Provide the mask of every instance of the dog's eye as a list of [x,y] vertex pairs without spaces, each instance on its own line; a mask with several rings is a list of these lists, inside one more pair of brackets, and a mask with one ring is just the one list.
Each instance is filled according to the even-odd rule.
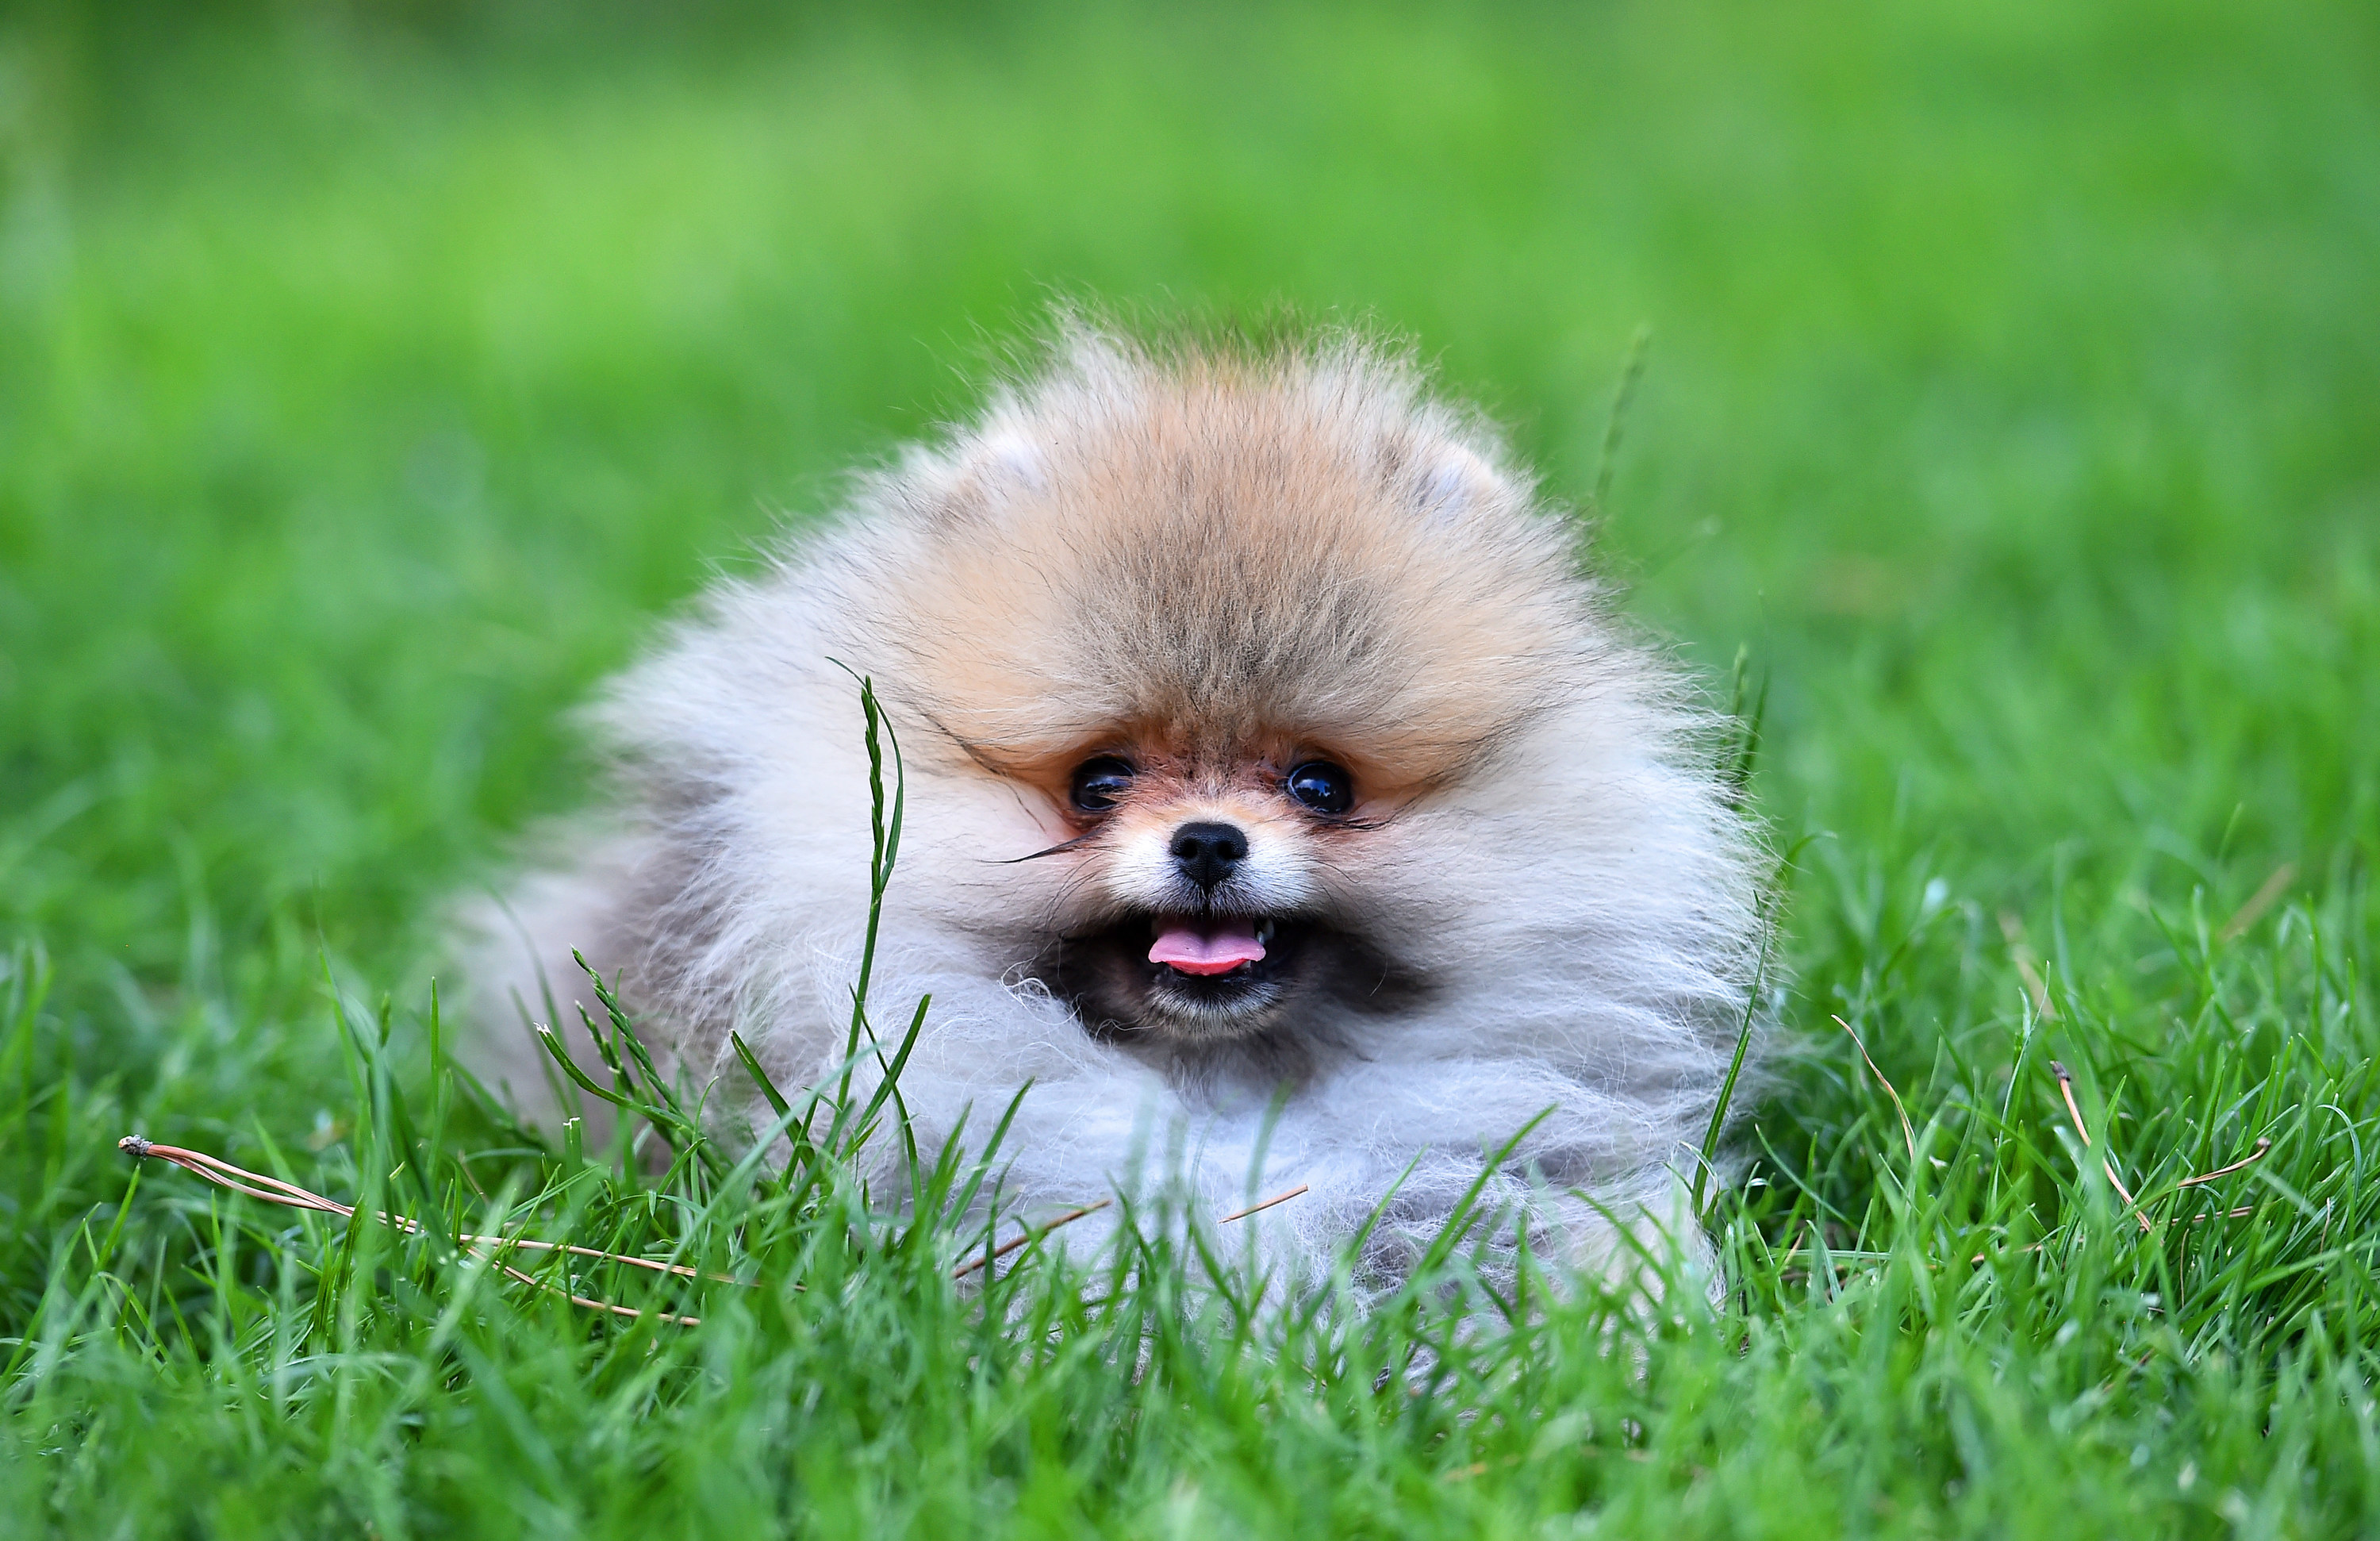
[[1073,805],[1080,811],[1096,812],[1108,810],[1128,791],[1136,773],[1135,767],[1128,761],[1118,757],[1101,756],[1087,760],[1073,771],[1070,793]]
[[1285,780],[1284,787],[1291,797],[1317,812],[1333,815],[1343,814],[1352,807],[1354,800],[1353,777],[1345,769],[1330,762],[1318,760],[1305,763],[1293,770]]

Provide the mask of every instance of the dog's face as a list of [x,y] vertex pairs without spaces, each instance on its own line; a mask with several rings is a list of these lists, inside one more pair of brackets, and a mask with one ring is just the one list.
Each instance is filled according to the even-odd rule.
[[1409,982],[1378,939],[1366,881],[1382,823],[1394,814],[1397,789],[1378,776],[1367,788],[1345,751],[1278,734],[1201,752],[1147,730],[1090,743],[1042,788],[1074,833],[1050,858],[1068,867],[1049,923],[1048,972],[1093,1029],[1193,1045],[1248,1037],[1276,1027],[1318,996],[1354,994],[1376,1005],[1402,996]]
[[[1323,657],[1310,670],[1190,696],[1137,660],[1085,691],[1054,690],[1025,670],[981,668],[962,700],[941,698],[929,718],[943,737],[946,772],[998,787],[969,802],[996,821],[961,833],[972,858],[952,909],[993,940],[1002,971],[1030,974],[1069,1001],[1094,1036],[1195,1051],[1264,1039],[1273,1050],[1417,1003],[1444,971],[1430,944],[1459,917],[1510,900],[1479,890],[1475,865],[1432,843],[1464,840],[1467,819],[1503,795],[1500,750],[1529,712],[1511,690],[1463,688],[1479,672],[1466,657],[1439,674],[1434,660],[1407,653],[1363,670]],[[1047,658],[1067,640],[1013,620],[1007,628],[984,627],[975,662],[999,662],[1003,642]],[[1228,636],[1196,640],[1202,651],[1233,653]]]
[[1451,884],[1413,841],[1414,814],[1477,791],[1485,768],[1579,676],[1584,596],[1562,529],[1530,511],[1528,491],[1433,419],[1344,419],[1346,395],[1225,375],[1191,378],[1177,394],[1036,420],[1032,436],[992,433],[961,456],[895,566],[901,581],[868,590],[883,670],[943,750],[950,774],[1007,783],[980,807],[1026,807],[1046,848],[1027,861],[1010,841],[997,894],[971,878],[952,908],[1075,1006],[1090,1032],[1184,1045],[1229,1043],[1409,1001],[1432,972],[1416,944],[1438,916],[1498,902]]

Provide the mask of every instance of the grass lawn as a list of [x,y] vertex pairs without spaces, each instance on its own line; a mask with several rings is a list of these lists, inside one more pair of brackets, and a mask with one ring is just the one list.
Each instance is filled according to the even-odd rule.
[[[10,1533],[80,1536],[836,1535],[2380,1535],[2380,14],[2355,3],[1610,4],[1572,6],[927,10],[856,21],[625,7],[28,6],[0,15],[0,1509]],[[949,1279],[965,1231],[872,1214],[824,1159],[759,1183],[691,1160],[660,1184],[575,1150],[534,1152],[436,1070],[438,913],[589,784],[563,713],[715,569],[833,502],[839,471],[953,414],[1051,297],[1375,320],[1417,338],[1452,390],[1483,399],[1569,502],[1591,502],[1636,614],[1711,673],[1768,682],[1755,791],[1788,865],[1779,1014],[1792,1052],[1742,1128],[1746,1184],[1711,1201],[1732,1289],[1716,1315],[1487,1296],[1455,1247],[1431,1279],[1369,1317],[1246,1317],[1158,1245],[1087,1277],[1035,1255],[980,1292]],[[115,1147],[135,1131],[430,1223],[415,1236],[240,1199]],[[755,1280],[724,1285],[542,1255],[511,1281],[448,1238],[504,1227]],[[558,1298],[565,1261],[584,1294],[703,1317],[698,1327],[598,1314]],[[1612,455],[1609,405],[1642,328],[1646,369]]]

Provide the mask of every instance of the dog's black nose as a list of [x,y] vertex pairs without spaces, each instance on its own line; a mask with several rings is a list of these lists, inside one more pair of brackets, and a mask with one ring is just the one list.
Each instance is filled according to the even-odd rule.
[[1226,880],[1248,853],[1247,838],[1238,827],[1221,822],[1198,821],[1183,824],[1173,833],[1169,849],[1184,877],[1202,889],[1209,891]]

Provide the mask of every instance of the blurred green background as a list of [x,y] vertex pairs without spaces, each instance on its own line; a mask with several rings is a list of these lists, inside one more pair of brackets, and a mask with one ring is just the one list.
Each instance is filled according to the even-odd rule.
[[[1251,1534],[1779,1535],[2368,1534],[2380,1497],[2373,1464],[2375,850],[2380,850],[2380,11],[2368,1],[2068,0],[789,8],[710,3],[0,4],[0,1509],[63,1535],[650,1535],[655,1518],[722,1534],[1248,1529]],[[1150,1377],[1139,1326],[1075,1335],[1063,1361],[957,1329],[961,1295],[877,1269],[662,1342],[528,1296],[476,1305],[456,1264],[341,1280],[355,1254],[173,1172],[138,1182],[112,1142],[136,1129],[358,1197],[394,1166],[462,1201],[455,1154],[391,1157],[392,1098],[342,1050],[325,964],[355,1025],[391,1001],[393,1062],[419,1082],[441,913],[592,783],[566,711],[715,572],[836,503],[843,473],[954,417],[1062,297],[1152,317],[1305,315],[1396,332],[1506,424],[1557,500],[1598,504],[1601,552],[1640,620],[1724,686],[1735,659],[1771,689],[1755,787],[1786,872],[1788,1063],[1742,1138],[1760,1175],[1715,1208],[1741,1298],[1718,1333],[1481,1335],[1464,1399],[1378,1399],[1368,1375],[1325,1389],[1295,1352],[1224,1350]],[[595,1210],[522,1223],[611,1249],[669,1245],[670,1211],[628,1183]],[[2159,1223],[2125,1224],[2071,1134],[2054,1057]],[[1639,335],[1646,366],[1615,456],[1606,429]]]
[[[1256,314],[1279,305],[1410,334],[1454,391],[1481,400],[1571,503],[1589,496],[1632,336],[1649,327],[1648,368],[1613,469],[1602,546],[1642,619],[1717,674],[1744,648],[1775,685],[1759,790],[1782,838],[1825,830],[1796,902],[1797,966],[1823,1023],[1826,935],[1917,862],[1988,912],[2139,890],[2224,916],[2286,859],[2307,884],[2362,892],[2380,803],[2380,14],[2367,4],[1611,4],[1569,6],[747,8],[365,5],[14,8],[0,29],[0,931],[42,938],[93,1063],[140,1065],[144,1043],[228,1055],[313,1026],[317,942],[411,1003],[425,976],[441,898],[491,868],[523,825],[583,797],[588,771],[561,714],[714,569],[737,566],[779,522],[831,508],[841,471],[965,410],[991,362],[1063,295],[1161,313]],[[213,1038],[158,1026],[207,1002]]]

